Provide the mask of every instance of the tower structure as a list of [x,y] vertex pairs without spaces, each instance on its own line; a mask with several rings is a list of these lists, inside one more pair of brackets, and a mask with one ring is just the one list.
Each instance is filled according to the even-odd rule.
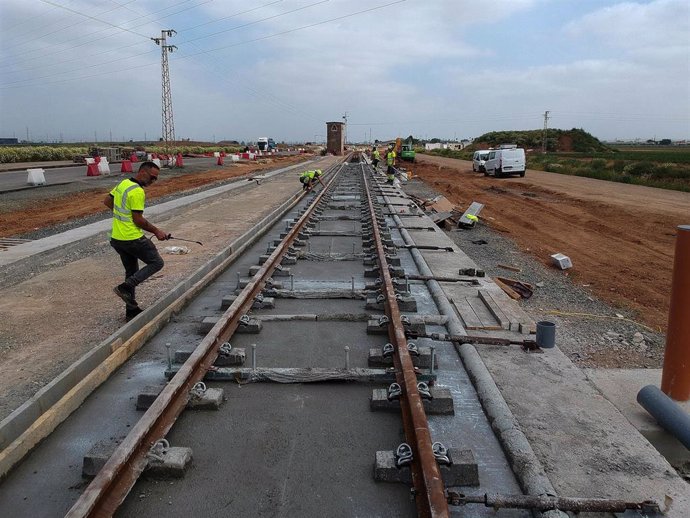
[[544,117],[543,137],[542,142],[542,153],[546,153],[547,149],[547,143],[548,125],[549,111],[545,111],[543,115]]
[[344,155],[344,150],[345,137],[344,133],[345,123],[338,121],[331,122],[327,122],[327,152],[337,156]]
[[176,34],[175,30],[170,29],[168,30],[161,30],[161,38],[151,38],[151,40],[161,47],[162,66],[161,64],[162,76],[162,138],[166,154],[170,154],[170,143],[175,141],[175,133],[173,115],[170,81],[168,59],[168,54],[177,49],[176,46],[167,44],[167,37],[171,37]]

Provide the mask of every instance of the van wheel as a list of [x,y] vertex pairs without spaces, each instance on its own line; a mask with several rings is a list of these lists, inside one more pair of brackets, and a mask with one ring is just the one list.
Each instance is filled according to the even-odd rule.
[[525,175],[526,171],[521,171],[520,173],[520,177],[525,177]]
[[487,170],[485,168],[484,172],[484,176],[487,177],[489,176],[489,174]]
[[495,176],[498,178],[502,177],[503,175],[502,171],[500,168],[495,170]]

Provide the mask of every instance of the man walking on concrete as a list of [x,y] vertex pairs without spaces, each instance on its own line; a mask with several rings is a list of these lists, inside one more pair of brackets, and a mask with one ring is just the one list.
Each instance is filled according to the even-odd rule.
[[[126,303],[126,320],[129,321],[143,311],[135,300],[135,287],[163,268],[164,262],[152,241],[145,237],[143,231],[151,232],[161,241],[168,239],[168,235],[145,219],[143,215],[145,200],[144,188],[150,185],[157,180],[160,169],[154,162],[143,162],[135,177],[124,179],[104,198],[104,204],[113,211],[112,229],[110,243],[120,256],[125,272],[125,281],[114,288],[114,293]],[[145,262],[146,266],[139,270],[139,261]]]

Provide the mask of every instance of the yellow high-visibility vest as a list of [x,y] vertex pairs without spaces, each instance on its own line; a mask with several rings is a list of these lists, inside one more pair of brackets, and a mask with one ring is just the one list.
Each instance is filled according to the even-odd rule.
[[144,231],[133,223],[132,211],[143,211],[145,203],[145,193],[143,188],[138,184],[130,179],[125,179],[116,186],[110,193],[113,197],[113,216],[111,237],[116,240],[127,241],[138,239],[144,235]]

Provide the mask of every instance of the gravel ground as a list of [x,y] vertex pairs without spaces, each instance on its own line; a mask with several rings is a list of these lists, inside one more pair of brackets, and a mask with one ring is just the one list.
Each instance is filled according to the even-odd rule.
[[[499,276],[511,278],[532,284],[536,289],[531,299],[519,301],[520,306],[536,321],[549,320],[557,325],[557,345],[576,364],[581,367],[624,368],[659,368],[662,362],[665,340],[664,336],[643,325],[633,321],[631,313],[621,308],[614,308],[596,298],[583,286],[574,284],[568,276],[568,272],[544,265],[528,254],[529,250],[520,251],[513,241],[481,222],[470,230],[454,229],[446,232],[457,245],[490,277]],[[403,187],[406,192],[424,199],[433,197],[439,194],[420,180],[412,180]],[[520,268],[520,273],[496,266],[499,264],[508,265]],[[564,315],[578,313],[582,315]]]

